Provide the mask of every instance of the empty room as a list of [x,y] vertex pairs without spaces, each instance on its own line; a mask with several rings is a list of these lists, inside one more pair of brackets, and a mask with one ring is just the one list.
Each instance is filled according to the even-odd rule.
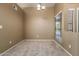
[[0,3],[0,56],[79,56],[79,3]]

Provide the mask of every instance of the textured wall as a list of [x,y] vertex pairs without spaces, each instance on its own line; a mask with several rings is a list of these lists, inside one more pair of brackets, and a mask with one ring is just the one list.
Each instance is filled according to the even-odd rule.
[[25,16],[25,38],[28,39],[38,39],[36,38],[41,39],[53,39],[54,37],[54,26],[55,28],[54,24],[55,26],[54,21],[54,8],[52,7],[48,7],[44,10],[39,10],[41,11],[36,10],[36,6],[35,8],[33,7],[27,7],[29,8],[24,8]]
[[[76,29],[76,18],[75,16],[74,21],[73,32],[69,32],[65,29],[67,29],[67,20],[66,22],[67,16],[67,10],[70,8],[75,8],[75,9],[79,7],[79,4],[56,4],[55,7],[55,15],[61,10],[63,14],[63,15],[62,19],[63,17],[62,22],[62,40],[63,42],[62,43],[63,47],[67,50],[73,55],[79,55],[78,52],[79,54],[78,49],[79,49],[78,44],[79,44],[78,41],[79,43],[78,38],[78,32],[77,34],[75,27]],[[69,48],[69,45],[71,45],[71,48]],[[75,15],[76,17],[76,14]]]
[[4,28],[0,29],[0,53],[4,51],[12,46],[19,41],[21,41],[23,38],[23,16],[20,8],[15,4],[14,5],[16,5],[18,8],[17,12],[15,9],[14,11],[13,5],[14,4],[0,4],[0,25],[4,26],[2,27]]

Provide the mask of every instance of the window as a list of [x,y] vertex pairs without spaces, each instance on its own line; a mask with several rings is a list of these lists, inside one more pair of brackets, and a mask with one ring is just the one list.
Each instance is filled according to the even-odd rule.
[[75,9],[68,9],[67,14],[67,31],[69,31],[73,32],[73,26],[74,14]]

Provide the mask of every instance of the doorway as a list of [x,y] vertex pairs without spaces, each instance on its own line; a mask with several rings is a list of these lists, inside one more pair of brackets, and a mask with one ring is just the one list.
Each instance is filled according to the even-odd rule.
[[61,44],[62,42],[62,12],[61,12],[57,14],[55,18],[55,40],[59,43]]

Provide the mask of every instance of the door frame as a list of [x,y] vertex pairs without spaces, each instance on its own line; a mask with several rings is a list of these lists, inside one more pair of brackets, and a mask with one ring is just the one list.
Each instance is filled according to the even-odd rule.
[[[62,25],[63,13],[61,9],[55,16],[54,18],[55,20],[55,30],[54,35],[55,33],[54,38],[56,41],[56,17],[60,14],[62,13],[61,22],[60,24],[61,28],[61,40],[62,40]],[[63,41],[61,41],[60,45],[62,42]],[[58,43],[59,43],[59,42],[58,41]]]

